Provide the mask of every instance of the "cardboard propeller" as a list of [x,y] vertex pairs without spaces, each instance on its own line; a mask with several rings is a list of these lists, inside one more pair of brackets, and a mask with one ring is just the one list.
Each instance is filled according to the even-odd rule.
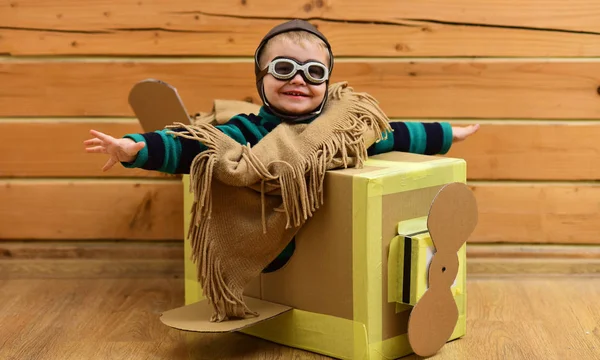
[[428,271],[428,289],[414,307],[409,317],[408,328],[408,336],[409,342],[415,354],[426,357],[433,355],[447,342],[455,328],[459,316],[457,307],[451,291],[451,287],[457,275],[459,263],[457,253],[475,228],[478,218],[476,200],[471,190],[464,183],[452,183],[442,187],[434,199],[428,215],[427,224],[432,241],[436,250],[430,263]]

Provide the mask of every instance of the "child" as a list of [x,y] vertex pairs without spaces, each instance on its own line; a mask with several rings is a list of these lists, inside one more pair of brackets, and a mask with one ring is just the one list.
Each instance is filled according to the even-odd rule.
[[[260,43],[255,54],[255,69],[257,88],[263,103],[258,114],[239,114],[224,124],[214,127],[240,144],[255,147],[268,134],[283,124],[306,127],[322,115],[328,100],[329,79],[333,66],[333,55],[327,39],[313,26],[303,20],[293,20],[273,28]],[[88,152],[109,154],[109,158],[102,170],[107,171],[119,161],[126,168],[139,168],[170,173],[190,173],[193,166],[209,149],[198,136],[191,136],[186,128],[182,126],[141,134],[130,134],[118,139],[94,130],[90,131],[95,137],[84,142]],[[388,137],[368,147],[367,152],[371,155],[392,151],[397,151],[426,154],[445,154],[453,142],[461,141],[477,131],[479,126],[452,127],[447,123],[390,122],[389,126],[395,131]],[[263,272],[275,271],[289,259],[294,248],[293,232],[282,246],[278,245],[278,257],[269,259],[269,266],[261,268]],[[219,322],[230,316],[243,316],[251,312],[246,308],[242,310],[225,309],[228,305],[224,302],[216,305],[219,314],[216,318]],[[188,136],[172,136],[173,132],[188,133]],[[229,206],[243,206],[236,203]],[[203,192],[197,189],[196,195]]]
[[[258,114],[240,114],[231,119],[228,123],[215,127],[242,144],[248,143],[252,146],[283,121],[309,122],[318,116],[326,101],[327,86],[333,66],[333,57],[327,40],[310,24],[299,20],[282,24],[288,27],[275,28],[265,38],[256,51],[255,62],[257,77],[257,87],[264,104]],[[156,170],[169,173],[189,173],[190,165],[195,156],[206,148],[198,141],[165,135],[168,130],[163,130],[142,134],[131,134],[118,139],[94,130],[90,133],[96,137],[86,141],[87,152],[104,153],[110,156],[102,171],[107,171],[118,162],[129,168],[137,167],[148,170]],[[369,148],[369,156],[390,151],[400,151],[430,155],[447,153],[452,143],[463,140],[477,131],[480,125],[464,127],[452,127],[447,123],[390,122],[394,130],[393,135]],[[283,32],[267,41],[274,32],[298,27],[302,30]],[[165,158],[164,154],[166,149],[177,149],[171,157]],[[301,63],[310,60],[304,73],[299,68]],[[265,66],[271,64],[271,69]]]

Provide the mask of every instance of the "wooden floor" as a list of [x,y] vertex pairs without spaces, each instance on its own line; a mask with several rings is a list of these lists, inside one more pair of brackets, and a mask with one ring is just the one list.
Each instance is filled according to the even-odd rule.
[[[137,279],[17,279],[0,281],[0,359],[88,360],[95,359],[173,359],[329,359],[323,356],[285,347],[239,333],[206,335],[182,332],[168,328],[159,321],[161,311],[182,305],[183,299],[183,281],[179,279],[155,278]],[[513,360],[522,359],[559,360],[574,359],[600,359],[600,277],[564,276],[512,277],[471,277],[468,282],[468,333],[466,337],[448,344],[433,359],[490,359]],[[405,359],[417,359],[415,355]]]

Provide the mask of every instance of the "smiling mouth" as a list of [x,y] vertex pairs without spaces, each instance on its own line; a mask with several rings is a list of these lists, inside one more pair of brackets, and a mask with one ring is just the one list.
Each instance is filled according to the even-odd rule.
[[286,92],[283,92],[283,94],[288,96],[305,97],[309,97],[308,95],[300,92],[290,91]]

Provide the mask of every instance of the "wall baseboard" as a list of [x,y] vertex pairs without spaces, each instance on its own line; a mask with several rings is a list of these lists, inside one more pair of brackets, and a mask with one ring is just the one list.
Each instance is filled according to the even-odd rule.
[[[5,241],[0,243],[0,279],[55,278],[126,278],[159,277],[181,278],[184,276],[183,247],[181,242],[167,241],[162,242],[156,241],[141,242],[131,241],[68,241],[64,242],[44,241]],[[557,245],[535,244],[467,244],[467,276],[562,275],[593,275],[600,274],[600,245]]]
[[183,247],[181,242],[167,241],[162,242],[154,241],[143,242],[129,241],[66,241],[62,242],[46,241],[32,241],[26,242],[6,241],[0,243],[0,279],[79,278],[152,278],[156,277],[183,278],[184,274]]
[[564,245],[532,244],[467,244],[467,275],[519,275],[523,274],[556,275],[587,275],[600,274],[600,245]]

